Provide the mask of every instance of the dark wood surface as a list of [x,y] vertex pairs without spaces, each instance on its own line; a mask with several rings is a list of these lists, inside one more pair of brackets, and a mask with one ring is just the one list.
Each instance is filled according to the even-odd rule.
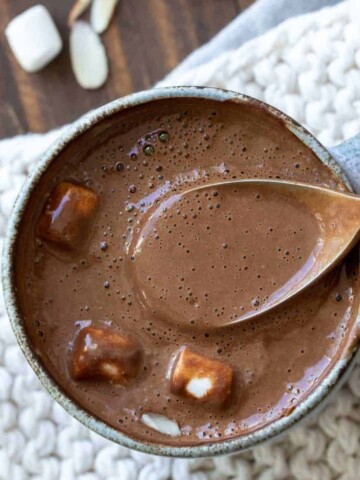
[[71,121],[87,111],[121,96],[150,87],[174,67],[191,52],[212,37],[254,0],[120,0],[110,28],[101,36],[109,55],[110,73],[108,81],[101,89],[94,91],[83,90],[75,81],[70,65],[68,39],[67,15],[73,0],[43,0],[42,2],[51,12],[59,29],[64,42],[64,48],[60,56],[39,73],[31,74],[24,72],[17,63],[9,48],[3,31],[11,19],[31,6],[37,4],[40,0],[0,0],[0,139],[26,132],[43,132]]

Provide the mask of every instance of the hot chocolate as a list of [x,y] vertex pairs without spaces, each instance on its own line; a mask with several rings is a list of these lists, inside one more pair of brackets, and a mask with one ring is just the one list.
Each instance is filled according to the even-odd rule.
[[193,186],[237,178],[277,178],[301,181],[337,189],[346,189],[338,178],[278,120],[254,105],[185,98],[156,101],[121,112],[95,126],[63,151],[41,179],[28,204],[17,245],[16,272],[17,293],[28,334],[38,356],[62,389],[85,409],[108,424],[134,438],[160,444],[187,445],[218,441],[251,432],[288,414],[317,386],[351,340],[358,307],[358,257],[356,251],[313,287],[273,312],[237,325],[231,325],[242,314],[258,308],[297,273],[312,266],[321,237],[320,223],[299,202],[288,202],[264,188],[253,186],[242,188],[226,185],[189,193]]

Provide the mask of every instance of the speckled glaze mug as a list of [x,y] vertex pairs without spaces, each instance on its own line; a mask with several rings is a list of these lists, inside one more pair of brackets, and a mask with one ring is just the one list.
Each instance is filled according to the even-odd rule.
[[[359,345],[359,334],[354,342],[345,349],[341,357],[323,380],[300,404],[292,413],[254,432],[236,438],[201,445],[180,447],[149,444],[129,437],[92,416],[64,393],[47,372],[46,367],[40,362],[29,341],[16,297],[14,277],[14,253],[23,215],[30,197],[40,178],[63,149],[75,141],[86,131],[112,115],[128,108],[156,100],[190,97],[205,99],[221,102],[251,103],[260,107],[266,112],[279,120],[298,138],[351,189],[353,189],[343,170],[335,160],[337,158],[346,169],[346,160],[360,156],[360,135],[328,152],[307,130],[283,113],[268,105],[241,94],[212,88],[194,87],[171,87],[151,90],[134,94],[114,101],[82,117],[69,128],[48,150],[31,172],[23,186],[17,199],[10,218],[3,253],[2,273],[3,287],[6,305],[10,320],[18,342],[29,363],[45,387],[56,401],[62,405],[70,414],[86,426],[108,439],[124,446],[147,453],[177,457],[203,457],[238,452],[262,443],[286,431],[291,427],[322,406],[329,397],[344,380],[352,368]],[[354,327],[359,330],[360,322],[360,314]]]

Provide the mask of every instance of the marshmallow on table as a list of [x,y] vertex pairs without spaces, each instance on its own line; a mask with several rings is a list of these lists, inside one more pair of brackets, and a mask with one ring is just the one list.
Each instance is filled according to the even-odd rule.
[[232,390],[233,380],[233,369],[229,364],[211,359],[193,352],[186,347],[181,350],[172,371],[170,382],[172,392],[195,400],[199,402],[221,405],[230,399]]
[[62,48],[62,41],[53,19],[47,9],[41,5],[37,5],[27,10],[12,20],[8,25],[5,32],[8,42],[16,58],[23,69],[29,72],[35,72],[41,69],[57,56],[60,52]]

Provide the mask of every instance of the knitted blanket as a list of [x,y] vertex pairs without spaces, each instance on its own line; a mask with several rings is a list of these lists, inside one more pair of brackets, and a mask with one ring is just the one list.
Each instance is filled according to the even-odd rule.
[[[355,368],[346,384],[321,414],[269,444],[257,447],[245,453],[211,459],[190,460],[154,457],[126,449],[106,440],[82,426],[62,409],[43,388],[26,362],[17,345],[6,315],[0,291],[0,479],[5,480],[171,480],[241,480],[280,480],[284,479],[309,480],[359,480],[360,473],[360,365]],[[360,131],[360,0],[349,0],[328,9],[288,20],[274,29],[237,49],[223,54],[209,63],[178,75],[176,85],[205,85],[226,88],[242,92],[264,100],[283,110],[305,125],[326,145],[332,145]],[[0,142],[0,247],[12,205],[26,174],[45,149],[60,134],[60,130],[43,135],[30,135]],[[167,84],[166,78],[160,85]]]

